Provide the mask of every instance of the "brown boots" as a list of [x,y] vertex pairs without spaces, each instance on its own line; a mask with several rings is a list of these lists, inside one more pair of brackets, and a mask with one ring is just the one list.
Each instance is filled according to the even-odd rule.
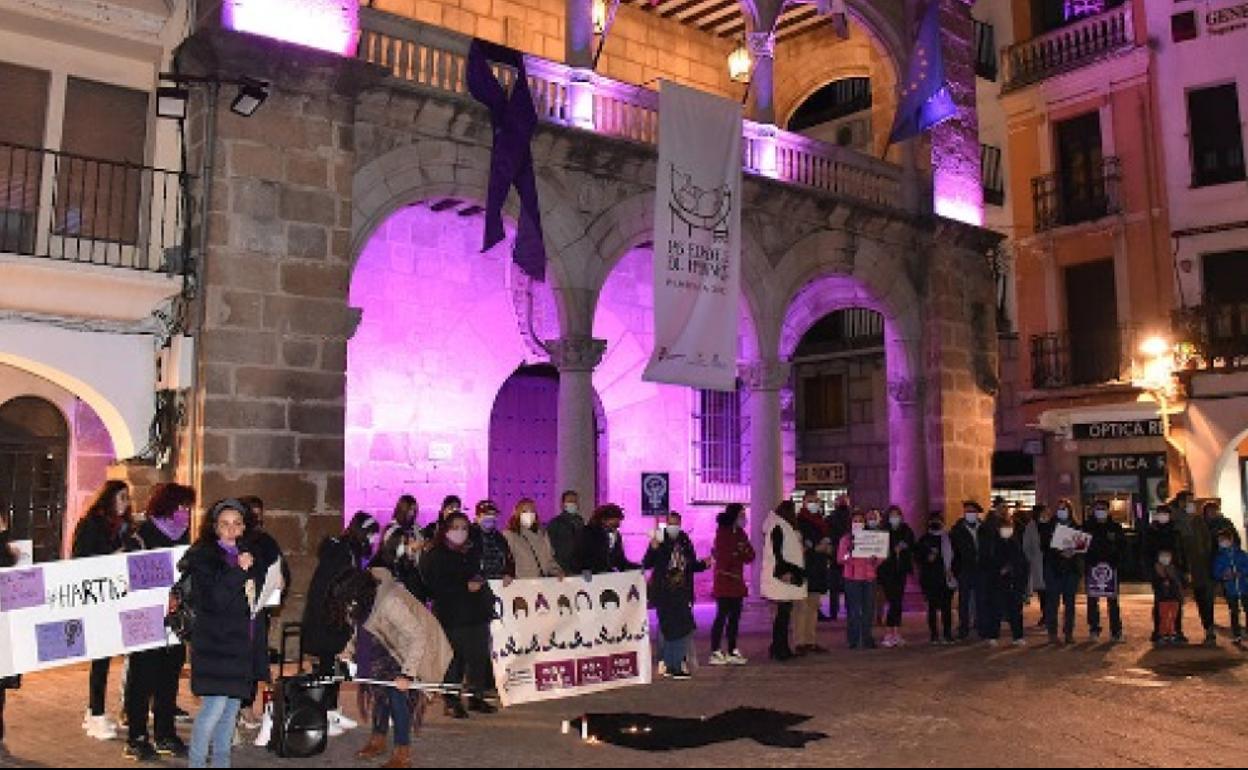
[[411,758],[410,747],[406,746],[396,746],[390,758],[385,764],[381,765],[382,768],[398,768],[406,770],[411,767]]
[[381,734],[373,733],[364,747],[356,753],[356,758],[362,760],[370,760],[378,758],[384,755],[388,748],[388,744],[387,735]]

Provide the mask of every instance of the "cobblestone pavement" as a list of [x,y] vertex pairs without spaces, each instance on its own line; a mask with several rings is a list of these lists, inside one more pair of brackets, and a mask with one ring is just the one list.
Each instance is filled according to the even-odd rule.
[[[821,643],[836,646],[832,653],[780,666],[761,661],[767,645],[765,608],[749,611],[743,649],[758,661],[744,668],[716,669],[702,665],[691,682],[669,682],[556,702],[512,708],[501,714],[455,723],[435,709],[415,745],[415,765],[432,767],[551,766],[586,767],[762,766],[767,767],[903,766],[1244,766],[1248,753],[1248,654],[1225,642],[1216,650],[1197,648],[1154,650],[1147,643],[1149,599],[1134,596],[1125,600],[1129,642],[1121,647],[1080,642],[1071,648],[1048,648],[1042,633],[1030,630],[1030,650],[991,650],[982,644],[930,649],[920,615],[906,616],[910,647],[854,653],[844,649],[842,624],[820,625]],[[711,716],[742,705],[784,710],[811,717],[796,729],[824,732],[828,737],[799,750],[770,747],[751,740],[737,740],[685,751],[647,752],[582,743],[576,735],[560,735],[561,721],[589,713],[635,712],[686,717]],[[10,693],[8,713],[11,755],[0,759],[1,766],[128,766],[119,742],[99,743],[85,738],[79,728],[86,692],[86,669],[75,667],[28,676],[23,690]],[[332,741],[327,755],[306,761],[279,760],[262,750],[249,747],[235,751],[235,766],[367,766],[352,757],[367,736],[357,731]],[[183,695],[183,705],[194,711],[193,698]]]

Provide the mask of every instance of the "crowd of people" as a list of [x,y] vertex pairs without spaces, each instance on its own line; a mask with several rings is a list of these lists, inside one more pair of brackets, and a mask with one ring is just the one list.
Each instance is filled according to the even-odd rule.
[[[924,532],[914,532],[900,508],[856,510],[843,496],[828,511],[817,493],[779,503],[762,521],[759,554],[751,540],[745,507],[730,504],[719,515],[711,553],[701,559],[678,512],[657,521],[639,561],[630,560],[620,530],[625,514],[618,505],[604,504],[585,517],[576,491],[563,493],[560,513],[544,526],[534,500],[520,500],[506,519],[492,501],[480,501],[469,514],[458,496],[446,496],[432,521],[421,527],[419,501],[404,494],[387,523],[363,511],[354,515],[344,530],[320,543],[301,623],[301,646],[321,676],[336,677],[348,659],[361,679],[359,709],[371,728],[359,759],[388,757],[383,767],[410,767],[410,744],[435,694],[440,695],[446,716],[459,719],[495,713],[489,638],[495,607],[489,581],[543,578],[591,580],[597,574],[645,569],[659,637],[660,676],[687,680],[695,663],[695,575],[708,571],[717,612],[710,630],[710,666],[747,665],[738,643],[743,606],[751,591],[746,572],[761,556],[760,593],[775,609],[769,657],[780,662],[830,651],[819,643],[819,622],[845,616],[846,646],[851,650],[902,647],[903,604],[911,581],[922,590],[931,645],[949,645],[976,637],[992,647],[1001,644],[1003,624],[1013,645],[1026,646],[1023,607],[1034,596],[1051,645],[1075,641],[1076,596],[1090,567],[1105,565],[1113,576],[1112,590],[1087,593],[1086,624],[1090,640],[1102,639],[1102,603],[1113,643],[1126,639],[1117,589],[1129,559],[1126,532],[1101,501],[1080,517],[1069,500],[1024,511],[997,500],[989,511],[969,500],[950,528],[943,513],[928,515]],[[220,500],[208,506],[197,534],[190,531],[196,491],[178,484],[159,484],[139,513],[124,482],[110,480],[97,494],[73,535],[74,558],[189,545],[179,566],[196,619],[188,635],[191,691],[200,700],[188,747],[178,736],[177,723],[190,717],[176,705],[181,672],[188,659],[186,646],[175,644],[127,655],[122,689],[126,757],[141,761],[185,756],[193,767],[227,767],[243,726],[258,730],[256,745],[267,745],[270,732],[260,691],[270,679],[270,608],[257,605],[256,593],[275,564],[283,564],[283,585],[291,582],[280,544],[264,528],[264,502],[256,497]],[[1141,537],[1141,565],[1154,590],[1153,643],[1184,644],[1184,605],[1190,589],[1208,644],[1215,644],[1214,606],[1219,588],[1229,605],[1233,640],[1243,642],[1241,612],[1248,614],[1248,561],[1235,528],[1211,502],[1197,512],[1189,495],[1156,509]],[[110,660],[91,663],[84,731],[98,740],[115,739],[120,728],[106,713]],[[327,701],[330,737],[359,726],[341,711],[332,686]],[[0,568],[15,563],[6,526],[0,519]],[[1079,547],[1054,548],[1062,527],[1083,534]],[[5,690],[20,686],[20,678],[0,679],[0,742]],[[865,553],[867,539],[888,551]]]

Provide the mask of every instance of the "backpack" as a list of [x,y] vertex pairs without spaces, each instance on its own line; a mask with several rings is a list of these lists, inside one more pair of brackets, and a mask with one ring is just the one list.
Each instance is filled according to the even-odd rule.
[[191,601],[192,593],[191,572],[188,570],[183,572],[177,581],[170,590],[165,621],[165,625],[181,642],[186,643],[190,641],[193,634],[196,617],[196,613]]

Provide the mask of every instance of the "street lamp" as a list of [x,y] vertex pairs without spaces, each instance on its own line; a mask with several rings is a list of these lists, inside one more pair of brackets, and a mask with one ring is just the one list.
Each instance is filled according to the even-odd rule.
[[742,83],[748,83],[751,76],[752,61],[750,51],[743,40],[731,53],[728,58],[728,68],[730,79],[735,82]]
[[591,9],[593,30],[595,35],[602,35],[605,33],[608,21],[608,9],[606,0],[593,0]]

